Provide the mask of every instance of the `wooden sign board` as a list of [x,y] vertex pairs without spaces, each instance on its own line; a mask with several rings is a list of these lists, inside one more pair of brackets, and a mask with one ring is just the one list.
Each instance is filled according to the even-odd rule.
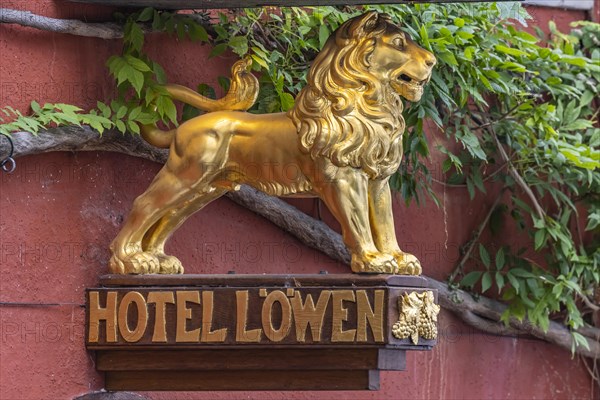
[[107,276],[102,278],[100,287],[87,289],[86,344],[88,349],[96,351],[98,370],[106,372],[106,388],[112,390],[350,390],[378,389],[378,370],[404,370],[406,350],[429,350],[436,344],[436,339],[399,337],[397,328],[402,312],[402,299],[430,292],[434,301],[436,296],[421,277],[346,274],[342,275],[253,275]]

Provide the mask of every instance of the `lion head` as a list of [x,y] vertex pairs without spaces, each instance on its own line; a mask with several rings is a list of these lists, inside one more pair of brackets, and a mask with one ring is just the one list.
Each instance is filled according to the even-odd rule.
[[418,101],[422,97],[424,84],[429,81],[435,58],[431,53],[419,47],[384,14],[368,12],[344,23],[333,33],[313,63],[308,75],[308,84],[297,97],[295,106],[288,112],[299,133],[300,147],[314,158],[325,156],[338,166],[348,166],[363,169],[372,179],[386,177],[397,171],[402,155],[402,135],[405,125],[402,115],[403,105],[401,96],[410,101]]

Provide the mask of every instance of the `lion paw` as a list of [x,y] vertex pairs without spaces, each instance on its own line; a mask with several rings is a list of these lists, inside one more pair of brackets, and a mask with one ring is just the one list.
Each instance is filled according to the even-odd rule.
[[160,265],[159,260],[155,255],[149,252],[139,252],[128,256],[124,257],[120,262],[123,266],[121,273],[130,274],[151,274],[158,273],[160,269]]
[[355,254],[352,257],[351,267],[353,272],[358,273],[370,273],[393,274],[397,273],[398,269],[398,265],[394,257],[385,254],[377,253],[366,253],[362,255]]
[[160,263],[160,267],[159,274],[183,274],[184,270],[183,266],[181,262],[178,258],[164,254],[156,254],[157,257]]
[[421,275],[422,271],[421,265],[418,259],[414,255],[407,253],[396,253],[395,258],[399,267],[397,274],[404,275]]
[[115,274],[125,274],[125,268],[123,263],[117,256],[113,254],[110,259],[109,262],[109,269],[110,273]]

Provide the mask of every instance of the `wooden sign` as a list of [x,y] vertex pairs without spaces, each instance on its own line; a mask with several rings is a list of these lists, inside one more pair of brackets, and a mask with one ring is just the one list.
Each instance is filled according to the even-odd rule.
[[[426,315],[424,304],[430,299],[435,302],[436,293],[426,287],[426,279],[417,276],[345,275],[212,275],[142,276],[110,275],[102,278],[100,287],[87,289],[86,344],[88,349],[96,351],[98,370],[106,372],[106,389],[113,390],[298,390],[378,389],[378,370],[404,370],[406,350],[430,350],[436,343],[435,335],[418,325]],[[430,328],[436,329],[434,320]]]

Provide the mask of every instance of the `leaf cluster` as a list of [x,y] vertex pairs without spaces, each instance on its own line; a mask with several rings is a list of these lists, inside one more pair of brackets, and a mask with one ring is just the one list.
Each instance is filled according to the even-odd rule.
[[[367,8],[387,12],[422,46],[435,53],[440,62],[421,101],[405,108],[408,131],[404,138],[405,159],[391,183],[407,199],[423,200],[424,192],[437,202],[428,159],[431,151],[429,140],[435,133],[426,131],[424,120],[430,120],[445,133],[447,145],[436,148],[447,157],[440,167],[445,184],[465,187],[471,199],[492,189],[507,193],[505,199],[484,223],[496,236],[503,232],[502,224],[509,220],[531,240],[513,248],[507,245],[495,247],[476,238],[478,251],[470,255],[471,272],[458,271],[460,285],[485,292],[494,289],[511,305],[503,320],[526,318],[546,329],[551,318],[560,318],[574,330],[582,326],[589,313],[581,299],[589,300],[600,283],[600,254],[597,241],[584,239],[585,234],[598,233],[600,225],[600,150],[600,130],[597,125],[600,63],[598,24],[579,22],[573,24],[574,32],[561,34],[551,22],[548,38],[538,29],[535,36],[523,29],[530,17],[519,3],[481,3],[469,4],[372,6],[359,9],[347,7],[286,8],[274,10],[269,8],[251,9],[220,15],[213,42],[215,56],[228,49],[241,56],[249,54],[261,76],[261,92],[255,112],[285,111],[293,106],[293,98],[305,84],[308,66],[331,32],[344,21]],[[577,343],[584,345],[585,341],[573,333]]]

